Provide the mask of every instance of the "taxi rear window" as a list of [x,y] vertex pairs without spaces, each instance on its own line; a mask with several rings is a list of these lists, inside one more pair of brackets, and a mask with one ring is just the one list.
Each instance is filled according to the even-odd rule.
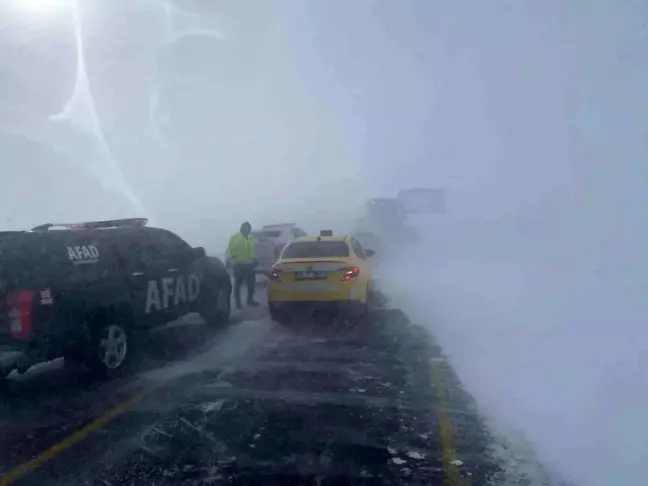
[[350,253],[347,243],[343,241],[310,241],[306,242],[293,243],[288,246],[283,253],[282,258],[321,258],[332,257],[339,258],[348,257]]

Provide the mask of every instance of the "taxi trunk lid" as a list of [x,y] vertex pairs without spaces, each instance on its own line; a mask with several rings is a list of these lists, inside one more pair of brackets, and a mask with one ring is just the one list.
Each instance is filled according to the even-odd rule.
[[277,263],[274,267],[281,281],[287,283],[293,283],[319,281],[335,282],[342,281],[344,276],[352,267],[346,258],[312,258],[284,259]]

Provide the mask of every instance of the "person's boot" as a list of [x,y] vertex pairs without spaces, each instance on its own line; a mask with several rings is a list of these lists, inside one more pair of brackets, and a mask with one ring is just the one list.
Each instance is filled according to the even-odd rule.
[[260,304],[257,302],[252,298],[253,299],[248,299],[247,304],[248,306],[253,307],[258,307]]
[[242,303],[241,304],[240,300],[237,300],[235,304],[237,309],[239,309],[239,310],[243,308]]

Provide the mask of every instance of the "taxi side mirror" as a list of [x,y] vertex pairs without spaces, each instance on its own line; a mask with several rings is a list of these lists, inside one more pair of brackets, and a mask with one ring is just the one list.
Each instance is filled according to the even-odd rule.
[[375,251],[371,249],[365,249],[365,254],[367,258],[372,256],[375,255]]

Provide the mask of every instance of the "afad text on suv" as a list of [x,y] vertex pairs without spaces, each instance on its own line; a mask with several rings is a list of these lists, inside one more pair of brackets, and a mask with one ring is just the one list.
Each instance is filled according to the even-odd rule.
[[45,224],[28,231],[0,232],[0,380],[15,369],[21,374],[34,364],[60,357],[73,362],[85,363],[104,375],[113,375],[124,371],[136,353],[139,338],[154,328],[193,312],[199,313],[210,326],[227,323],[230,313],[231,281],[221,260],[206,256],[203,247],[193,248],[171,231],[146,226],[147,220],[142,218],[61,225]]

